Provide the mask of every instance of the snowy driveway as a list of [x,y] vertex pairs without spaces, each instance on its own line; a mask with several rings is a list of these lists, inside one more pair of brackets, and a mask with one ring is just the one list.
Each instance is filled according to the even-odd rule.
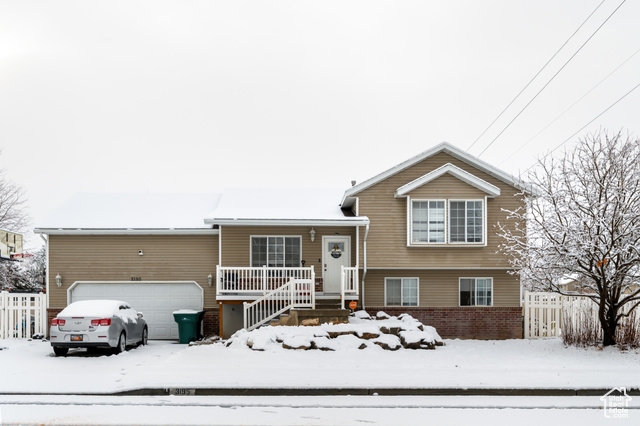
[[640,386],[640,351],[619,351],[614,348],[600,349],[565,348],[560,339],[495,341],[447,340],[446,346],[431,350],[384,351],[380,348],[355,349],[334,352],[277,350],[259,352],[246,348],[226,347],[220,344],[192,347],[164,341],[151,341],[149,346],[132,349],[120,355],[53,357],[49,342],[0,340],[0,362],[3,367],[0,393],[108,393],[147,388],[389,388],[407,388],[606,389],[623,386],[637,390]]

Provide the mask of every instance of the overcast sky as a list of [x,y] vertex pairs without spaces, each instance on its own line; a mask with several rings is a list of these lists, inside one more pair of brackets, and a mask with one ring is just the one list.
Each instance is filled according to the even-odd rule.
[[[360,182],[444,140],[466,150],[589,15],[602,0],[406,1],[108,1],[4,1],[0,1],[0,164],[27,192],[34,226],[74,192],[216,192],[228,187],[349,187],[352,179]],[[640,52],[546,130],[536,135],[640,48],[640,1],[627,1],[534,101],[480,157],[514,175],[531,166],[537,157],[558,146],[640,82]],[[469,151],[478,156],[623,1],[605,0],[595,14],[496,124]],[[599,129],[626,130],[637,136],[640,105],[640,87],[568,142]]]

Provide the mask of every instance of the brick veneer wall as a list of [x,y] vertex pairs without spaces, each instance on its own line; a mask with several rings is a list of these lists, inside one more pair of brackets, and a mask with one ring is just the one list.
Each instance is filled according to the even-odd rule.
[[219,308],[214,308],[206,309],[205,307],[205,312],[203,322],[203,332],[205,337],[219,334],[220,321],[219,320]]
[[48,339],[49,337],[49,330],[51,322],[51,320],[57,316],[62,310],[63,309],[47,309],[47,325],[45,334]]
[[511,339],[523,337],[522,309],[518,307],[452,307],[448,308],[428,307],[404,307],[400,308],[382,307],[372,307],[366,306],[367,311],[372,314],[383,311],[390,315],[396,316],[406,312],[426,325],[435,327],[440,336],[444,338],[479,339]]
[[323,292],[323,278],[321,277],[316,277],[315,280],[315,291],[318,292]]

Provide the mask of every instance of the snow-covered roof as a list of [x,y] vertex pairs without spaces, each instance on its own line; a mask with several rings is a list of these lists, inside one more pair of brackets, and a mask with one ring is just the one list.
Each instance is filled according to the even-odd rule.
[[522,189],[523,185],[519,180],[486,162],[447,142],[443,142],[421,153],[359,184],[352,187],[345,191],[341,200],[341,204],[347,205],[350,203],[344,202],[356,194],[428,158],[440,153],[444,152],[508,184],[517,188]]
[[203,218],[218,205],[220,194],[156,193],[80,193],[73,196],[65,202],[35,229],[36,233],[52,234],[59,233],[108,233],[117,231],[119,233],[135,233],[156,231],[161,232],[211,232],[212,226],[204,223]]
[[261,189],[233,188],[224,191],[219,204],[205,219],[205,223],[223,225],[316,225],[365,225],[369,220],[365,217],[346,216],[340,207],[339,202],[344,191],[343,189]]

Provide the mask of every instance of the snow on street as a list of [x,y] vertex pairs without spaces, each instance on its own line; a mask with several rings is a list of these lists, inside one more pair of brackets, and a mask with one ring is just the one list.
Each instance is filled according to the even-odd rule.
[[552,424],[608,425],[612,426],[638,424],[640,413],[638,404],[629,407],[627,418],[606,418],[599,397],[502,397],[464,396],[433,397],[415,396],[379,396],[225,397],[188,397],[38,396],[0,396],[0,424],[29,424],[72,425],[87,424],[120,425],[163,425],[178,424],[201,425],[236,424],[253,425],[278,424],[313,425],[337,425],[363,423],[372,424],[424,424],[427,418],[430,424],[512,424],[536,426],[551,419]]
[[465,340],[445,340],[445,346],[432,350],[418,350],[386,351],[376,346],[362,350],[352,349],[333,352],[280,350],[254,351],[246,347],[225,346],[221,344],[190,347],[167,341],[151,341],[148,346],[131,349],[119,355],[88,355],[82,350],[71,350],[69,357],[54,357],[49,343],[40,341],[0,340],[0,362],[4,367],[0,384],[0,393],[108,393],[145,388],[453,388],[499,388],[608,389],[622,386],[635,389],[640,388],[640,350],[629,350],[565,347],[559,339],[491,341]]

